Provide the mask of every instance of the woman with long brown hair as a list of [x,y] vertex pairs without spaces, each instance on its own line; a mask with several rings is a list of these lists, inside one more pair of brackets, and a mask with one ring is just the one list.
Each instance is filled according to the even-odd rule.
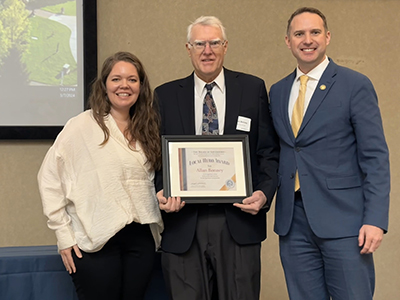
[[67,271],[71,274],[79,299],[114,299],[142,299],[153,268],[155,249],[160,245],[160,234],[163,228],[154,188],[154,172],[161,167],[161,154],[159,132],[159,118],[154,106],[153,94],[143,66],[137,57],[127,52],[119,52],[105,59],[101,72],[92,86],[90,98],[90,109],[69,120],[46,155],[38,175],[39,188],[45,214],[48,218],[48,226],[56,232],[58,248]]

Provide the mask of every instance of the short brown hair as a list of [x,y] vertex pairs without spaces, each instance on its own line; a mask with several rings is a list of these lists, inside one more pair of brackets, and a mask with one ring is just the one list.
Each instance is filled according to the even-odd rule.
[[289,38],[290,34],[290,29],[291,23],[294,17],[301,14],[306,12],[316,14],[321,17],[321,18],[323,21],[324,28],[326,32],[328,31],[328,27],[326,18],[324,14],[319,10],[315,8],[309,7],[303,7],[298,9],[290,16],[290,17],[288,21],[286,34]]

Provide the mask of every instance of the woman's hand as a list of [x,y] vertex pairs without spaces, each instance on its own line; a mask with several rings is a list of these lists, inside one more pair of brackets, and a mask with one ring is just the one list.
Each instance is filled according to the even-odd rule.
[[74,273],[76,272],[76,268],[72,257],[72,250],[73,250],[78,258],[82,258],[83,257],[77,245],[75,245],[73,246],[59,251],[62,258],[62,260],[66,269],[69,273],[69,274]]

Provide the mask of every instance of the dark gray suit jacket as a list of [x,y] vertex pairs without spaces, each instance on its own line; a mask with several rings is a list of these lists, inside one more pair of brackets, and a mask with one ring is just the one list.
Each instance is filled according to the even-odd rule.
[[[228,227],[233,238],[239,245],[258,243],[266,238],[266,214],[276,190],[279,147],[276,134],[273,128],[268,106],[268,98],[263,80],[254,76],[224,69],[226,90],[226,112],[224,128],[224,134],[248,134],[249,138],[253,186],[253,190],[262,190],[268,199],[268,209],[264,209],[254,216],[244,212],[230,204],[224,205]],[[161,85],[154,91],[158,100],[162,122],[161,135],[195,135],[194,98],[194,76],[193,72],[190,76]],[[162,213],[165,227],[163,234],[162,247],[164,251],[175,253],[184,253],[189,249],[194,237],[197,220],[198,204],[187,204],[179,213]],[[236,130],[238,116],[246,117],[251,119],[251,126],[250,133]],[[156,190],[159,191],[163,188],[161,171],[156,176]]]

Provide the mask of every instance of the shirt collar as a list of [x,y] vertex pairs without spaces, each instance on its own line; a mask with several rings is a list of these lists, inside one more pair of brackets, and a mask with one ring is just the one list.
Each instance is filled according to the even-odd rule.
[[300,79],[298,78],[303,75],[305,75],[314,80],[319,81],[322,76],[323,73],[327,67],[329,63],[329,60],[327,56],[325,56],[325,59],[317,66],[309,72],[306,74],[305,74],[300,70],[298,66],[297,65],[296,74],[296,81]]
[[[196,94],[201,95],[203,91],[205,86],[207,83],[201,79],[194,73],[194,77],[195,89]],[[224,69],[222,69],[218,76],[215,78],[213,82],[215,82],[217,87],[221,90],[222,93],[224,93],[225,85]]]

